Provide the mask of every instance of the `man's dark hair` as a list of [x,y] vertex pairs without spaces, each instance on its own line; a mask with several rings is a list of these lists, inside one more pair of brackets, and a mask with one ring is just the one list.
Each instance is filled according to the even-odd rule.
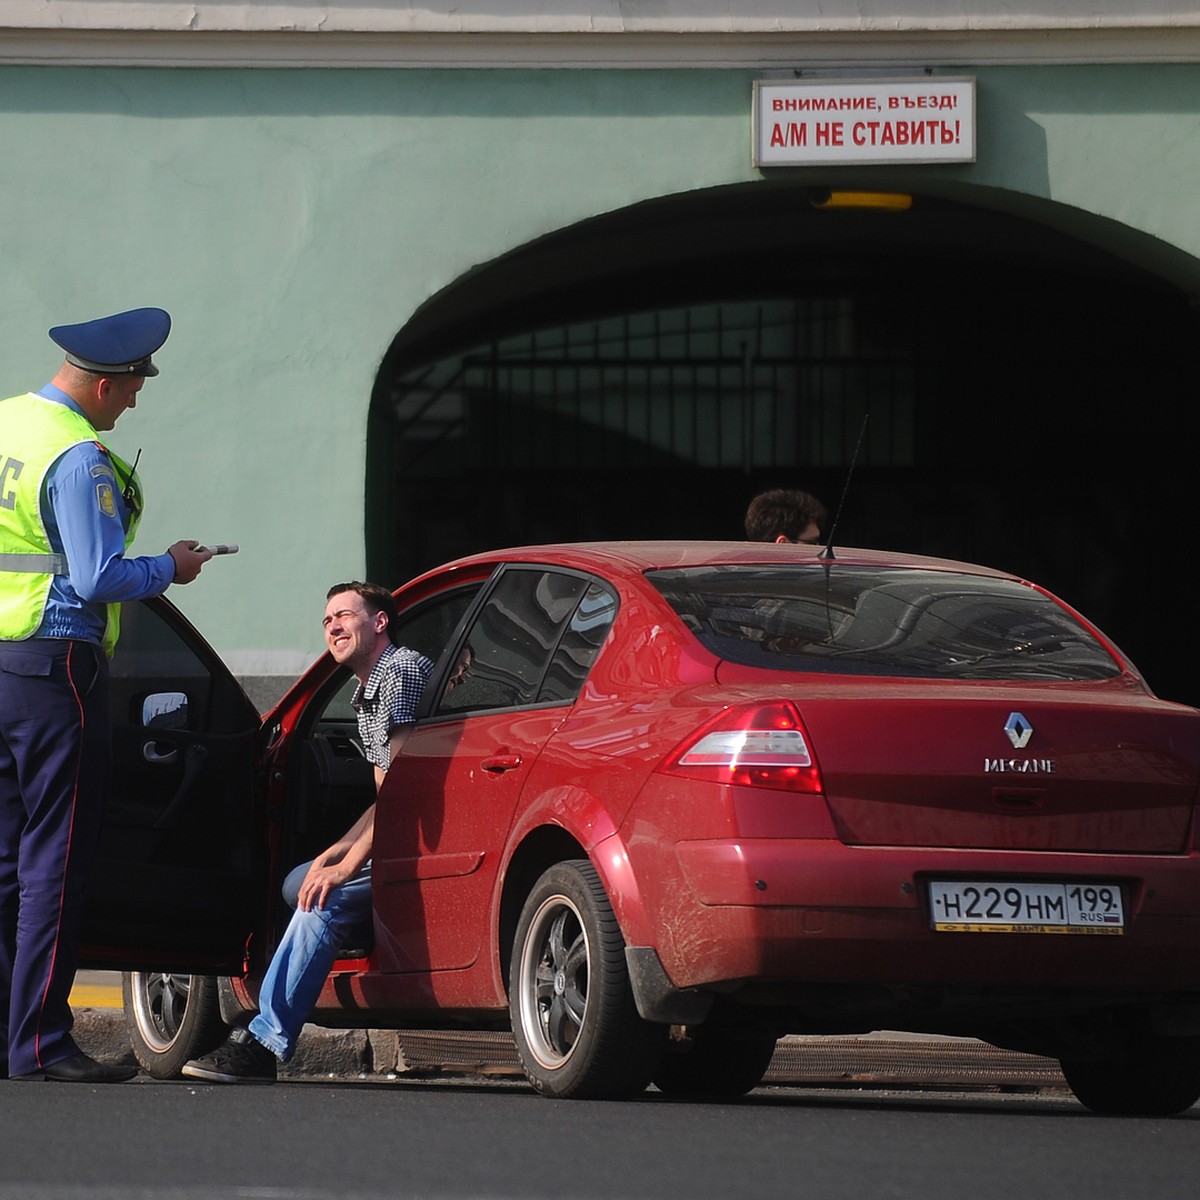
[[373,583],[358,581],[350,581],[333,585],[326,594],[327,602],[336,595],[346,592],[353,592],[361,598],[368,613],[373,615],[382,611],[387,617],[387,632],[392,644],[400,645],[399,634],[399,613],[392,594],[388,589]]
[[756,496],[749,504],[745,519],[746,536],[751,541],[772,542],[782,535],[793,541],[798,540],[813,522],[823,531],[826,520],[826,508],[817,498],[804,491],[787,489],[771,489]]

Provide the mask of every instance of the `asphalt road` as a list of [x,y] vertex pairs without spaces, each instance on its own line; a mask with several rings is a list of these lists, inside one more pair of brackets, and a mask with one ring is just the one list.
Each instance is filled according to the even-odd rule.
[[1200,1160],[1200,1109],[1171,1120],[1104,1119],[1090,1115],[1067,1096],[761,1089],[738,1104],[683,1104],[650,1094],[628,1103],[554,1102],[515,1082],[410,1081],[331,1084],[304,1081],[263,1087],[149,1081],[106,1087],[0,1082],[0,1200],[206,1200],[210,1197],[373,1200],[380,1197],[609,1200],[761,1200],[765,1197],[1010,1200],[1054,1195],[1057,1200],[1153,1200],[1193,1194]]

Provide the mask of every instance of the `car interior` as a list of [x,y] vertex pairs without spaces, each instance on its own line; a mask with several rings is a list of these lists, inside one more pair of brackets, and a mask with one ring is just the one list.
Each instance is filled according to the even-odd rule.
[[[375,795],[374,770],[363,749],[351,700],[359,682],[347,668],[337,666],[306,708],[296,732],[296,765],[290,768],[280,863],[283,874],[319,853],[345,833],[372,802]],[[428,687],[441,687],[450,667],[450,648],[456,643],[456,632],[479,588],[475,583],[444,594],[402,616],[400,642],[430,658],[435,664]],[[287,911],[280,911],[280,926],[287,921]]]

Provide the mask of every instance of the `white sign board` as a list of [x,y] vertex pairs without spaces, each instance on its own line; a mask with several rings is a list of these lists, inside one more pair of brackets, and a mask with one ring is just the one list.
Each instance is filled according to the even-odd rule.
[[756,81],[754,85],[754,165],[763,167],[830,164],[951,163],[975,161],[975,78],[928,77],[924,78],[846,81],[819,80],[786,82]]

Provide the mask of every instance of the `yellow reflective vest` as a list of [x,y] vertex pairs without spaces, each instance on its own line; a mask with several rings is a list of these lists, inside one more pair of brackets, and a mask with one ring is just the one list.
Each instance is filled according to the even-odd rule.
[[[70,574],[65,556],[54,551],[47,534],[41,510],[42,485],[50,468],[66,450],[85,442],[101,445],[123,480],[131,480],[132,470],[99,439],[89,420],[69,407],[31,393],[0,401],[0,640],[21,640],[32,636],[41,624],[53,577]],[[103,646],[109,655],[113,652],[119,631],[120,604],[108,604]],[[139,517],[133,512],[124,536],[126,548],[131,544]],[[108,496],[116,512],[116,495]]]

